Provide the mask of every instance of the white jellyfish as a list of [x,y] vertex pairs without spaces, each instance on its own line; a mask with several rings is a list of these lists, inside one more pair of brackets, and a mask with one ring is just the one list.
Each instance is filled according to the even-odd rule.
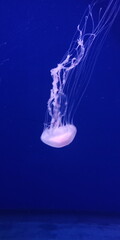
[[77,130],[73,122],[74,115],[79,104],[89,83],[90,78],[93,71],[96,60],[101,48],[105,38],[117,15],[120,9],[120,0],[109,0],[105,10],[101,8],[97,11],[97,18],[93,16],[97,6],[97,1],[88,6],[88,8],[79,25],[68,50],[61,61],[56,68],[51,69],[51,75],[53,79],[52,84],[52,88],[50,92],[50,97],[48,101],[46,119],[44,125],[44,129],[41,136],[41,140],[46,144],[52,147],[59,148],[63,147],[71,143],[75,137]]

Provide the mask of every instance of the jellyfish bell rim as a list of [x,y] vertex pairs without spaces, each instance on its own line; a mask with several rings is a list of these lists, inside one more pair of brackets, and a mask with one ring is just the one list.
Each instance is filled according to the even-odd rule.
[[41,141],[47,145],[48,145],[55,148],[60,148],[64,147],[68,145],[73,141],[75,137],[77,132],[77,128],[72,124],[68,124],[64,125],[58,126],[47,128],[44,130],[43,131],[41,137],[40,136]]

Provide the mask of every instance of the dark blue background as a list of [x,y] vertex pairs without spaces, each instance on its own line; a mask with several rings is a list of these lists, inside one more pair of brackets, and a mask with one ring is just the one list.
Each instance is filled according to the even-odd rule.
[[68,210],[99,211],[120,212],[120,31],[120,17],[117,18],[113,26],[105,43],[94,70],[91,81],[78,110],[75,119],[75,124],[78,130],[78,133],[73,143],[67,147],[60,149],[55,149],[43,144],[40,140],[40,136],[42,132],[45,113],[51,85],[50,69],[56,66],[63,56],[69,46],[70,42],[82,15],[89,1],[85,0],[67,0],[63,1],[53,0],[11,0],[1,0],[0,3],[0,209],[40,209],[45,210],[49,209]]

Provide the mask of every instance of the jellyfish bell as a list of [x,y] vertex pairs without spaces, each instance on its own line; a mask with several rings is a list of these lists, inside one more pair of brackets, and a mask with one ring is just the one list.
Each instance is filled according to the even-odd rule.
[[48,145],[52,147],[59,148],[69,145],[74,139],[76,134],[77,130],[75,126],[71,124],[67,124],[65,125],[64,125],[56,127],[50,128],[46,128],[43,132],[41,136],[41,141]]
[[51,69],[52,84],[52,88],[50,92],[50,97],[48,101],[47,108],[47,119],[45,120],[43,132],[41,136],[41,141],[48,145],[52,147],[59,148],[69,145],[74,139],[76,135],[77,130],[73,122],[74,116],[88,85],[98,56],[105,39],[120,9],[120,0],[108,0],[108,4],[103,12],[102,8],[100,8],[95,12],[98,12],[98,18],[94,17],[94,9],[97,5],[97,1],[93,1],[91,5],[89,5],[87,10],[81,22],[78,26],[75,34],[68,50],[61,61],[56,68]]

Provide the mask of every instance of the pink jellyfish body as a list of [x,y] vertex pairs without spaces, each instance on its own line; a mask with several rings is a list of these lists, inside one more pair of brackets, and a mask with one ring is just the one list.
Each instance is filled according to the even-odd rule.
[[51,69],[52,83],[52,88],[50,92],[50,97],[48,101],[47,110],[47,118],[44,125],[44,129],[41,136],[41,141],[48,145],[52,147],[59,148],[69,145],[74,139],[77,132],[77,130],[73,123],[74,115],[79,104],[89,83],[90,78],[93,71],[96,60],[101,48],[105,38],[117,15],[120,9],[120,0],[109,0],[108,4],[105,10],[99,7],[97,21],[95,24],[94,16],[93,12],[95,11],[97,4],[93,3],[89,6],[81,22],[78,26],[75,34],[68,50],[61,62],[57,66],[56,68]]

